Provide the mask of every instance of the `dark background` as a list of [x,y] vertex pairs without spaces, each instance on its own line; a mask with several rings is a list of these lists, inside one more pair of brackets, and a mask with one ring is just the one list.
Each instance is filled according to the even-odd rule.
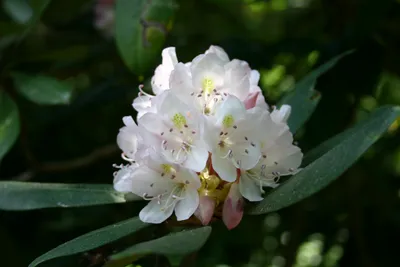
[[[318,80],[316,89],[322,93],[322,99],[308,123],[296,135],[299,145],[305,152],[366,116],[370,111],[384,104],[400,104],[400,0],[267,0],[263,1],[243,0],[181,0],[165,46],[176,46],[179,59],[184,62],[203,52],[211,44],[221,45],[231,57],[245,60],[261,73],[261,86],[269,103],[274,103],[310,70],[344,51],[355,49],[354,53],[346,57]],[[0,164],[0,179],[64,183],[112,183],[113,163],[122,163],[114,141],[118,130],[122,125],[122,116],[135,114],[130,104],[138,92],[137,87],[141,80],[150,78],[155,66],[141,78],[131,73],[121,61],[113,40],[94,27],[94,1],[84,0],[52,1],[38,24],[23,41],[9,45],[0,45],[1,87],[11,93],[20,110],[22,126],[20,138]],[[228,266],[259,267],[357,266],[374,267],[398,266],[398,241],[400,237],[400,135],[396,122],[384,136],[354,166],[327,188],[312,197],[278,212],[261,216],[246,216],[238,228],[228,232],[220,223],[215,223],[211,238],[200,252],[184,261],[183,266]],[[143,203],[68,209],[53,209],[25,212],[0,212],[0,266],[25,267],[36,257],[58,245],[88,231],[137,215]],[[13,93],[13,83],[7,74],[10,70],[36,74],[44,74],[73,82],[75,89],[73,101],[67,106],[42,106],[32,103]],[[106,255],[116,247],[111,246],[85,255],[53,261],[42,266],[95,266],[95,255]],[[163,257],[152,256],[142,260],[142,266],[168,266]],[[1,10],[0,20],[7,21],[9,17]]]

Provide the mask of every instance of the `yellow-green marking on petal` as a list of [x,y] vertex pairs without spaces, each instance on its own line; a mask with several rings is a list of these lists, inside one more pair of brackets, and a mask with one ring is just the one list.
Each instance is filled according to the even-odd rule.
[[222,123],[225,128],[228,128],[233,126],[234,124],[234,119],[232,115],[227,115],[225,116],[224,117]]
[[208,78],[204,78],[202,82],[202,87],[205,93],[207,94],[211,93],[211,92],[215,87],[214,88],[214,83],[212,79]]
[[180,113],[177,113],[173,116],[172,121],[173,123],[176,128],[180,129],[184,127],[185,124],[186,126],[186,120],[185,116]]

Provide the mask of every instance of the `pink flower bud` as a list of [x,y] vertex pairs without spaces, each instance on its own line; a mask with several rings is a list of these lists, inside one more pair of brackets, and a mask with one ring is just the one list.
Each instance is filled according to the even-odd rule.
[[240,222],[243,216],[244,208],[244,200],[239,191],[239,189],[238,184],[234,183],[233,185],[232,183],[230,190],[226,199],[225,200],[223,208],[222,217],[224,223],[229,230],[230,230],[236,227]]
[[244,101],[244,104],[246,109],[250,109],[256,106],[258,95],[259,97],[260,92],[258,91],[256,92],[250,93]]
[[204,225],[208,225],[211,220],[214,213],[214,211],[216,203],[214,199],[208,196],[201,196],[199,200],[199,205],[197,209],[194,214],[201,222]]

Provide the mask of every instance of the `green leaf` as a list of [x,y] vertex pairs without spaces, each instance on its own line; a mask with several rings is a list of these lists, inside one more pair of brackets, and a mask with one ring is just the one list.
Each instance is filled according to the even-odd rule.
[[69,104],[72,96],[73,88],[72,84],[65,81],[60,81],[52,77],[47,76],[37,75],[33,76],[20,73],[13,73],[12,76],[16,87],[19,92],[25,97],[35,103],[40,104],[48,105],[63,104]]
[[353,163],[357,161],[360,157],[388,128],[400,114],[400,107],[385,106],[380,108],[375,111],[366,119],[344,133],[334,137],[315,149],[312,153],[315,157],[320,156],[319,158],[304,168],[304,169],[267,195],[264,200],[250,209],[250,214],[261,214],[278,210],[295,203],[321,190],[347,170]]
[[10,181],[0,182],[0,209],[7,210],[29,210],[45,208],[60,207],[77,207],[127,202],[124,195],[114,190],[111,185],[93,184],[67,184],[45,183],[22,182]]
[[116,16],[115,20],[116,26],[116,32],[115,36],[118,49],[123,60],[130,70],[137,74],[143,74],[151,67],[160,56],[160,50],[162,49],[167,33],[167,26],[171,21],[176,7],[175,0],[155,0],[151,1],[143,0],[120,0],[116,2]]
[[340,59],[349,54],[353,51],[348,51],[333,58],[310,73],[300,81],[296,85],[293,91],[287,94],[278,104],[279,107],[284,104],[290,105],[292,107],[292,111],[291,115],[288,120],[288,124],[292,133],[296,133],[296,132],[308,119],[312,114],[319,102],[320,98],[320,94],[315,90],[315,85],[318,77],[319,77],[335,65]]
[[41,15],[46,8],[50,2],[50,0],[3,0],[3,8],[12,19],[16,22],[22,24],[34,24],[39,20]]
[[8,152],[15,142],[19,134],[20,128],[19,114],[18,109],[15,103],[5,92],[0,90],[0,161],[4,156]]
[[31,18],[33,14],[33,11],[29,4],[27,0],[3,0],[3,8],[8,15],[15,21],[19,23],[24,24],[28,22]]
[[34,260],[28,267],[34,267],[44,262],[55,258],[72,255],[87,251],[104,245],[115,241],[125,236],[129,235],[138,231],[149,225],[144,223],[137,217],[135,217],[118,223],[101,228],[83,235],[67,242],[51,250],[39,257]]
[[151,254],[174,255],[182,255],[190,253],[195,251],[199,249],[204,245],[208,238],[211,233],[211,227],[208,226],[184,231],[169,234],[169,235],[153,240],[137,244],[118,253],[111,256],[110,259],[109,265],[112,265],[116,261],[130,262],[144,255]]

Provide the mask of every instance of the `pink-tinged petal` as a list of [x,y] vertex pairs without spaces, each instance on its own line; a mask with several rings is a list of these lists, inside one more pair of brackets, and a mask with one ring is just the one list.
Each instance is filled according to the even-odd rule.
[[204,225],[208,225],[211,220],[213,216],[216,204],[215,200],[212,198],[208,196],[201,196],[199,201],[199,205],[197,209],[194,214],[201,222]]
[[245,107],[247,110],[255,107],[257,102],[257,99],[260,93],[261,92],[252,92],[254,93],[250,93],[248,97],[244,100],[244,103]]
[[229,192],[227,197],[224,202],[222,218],[224,223],[229,230],[230,230],[236,227],[240,222],[243,216],[244,210],[244,200],[240,194],[238,186],[235,182],[234,184],[232,184]]

